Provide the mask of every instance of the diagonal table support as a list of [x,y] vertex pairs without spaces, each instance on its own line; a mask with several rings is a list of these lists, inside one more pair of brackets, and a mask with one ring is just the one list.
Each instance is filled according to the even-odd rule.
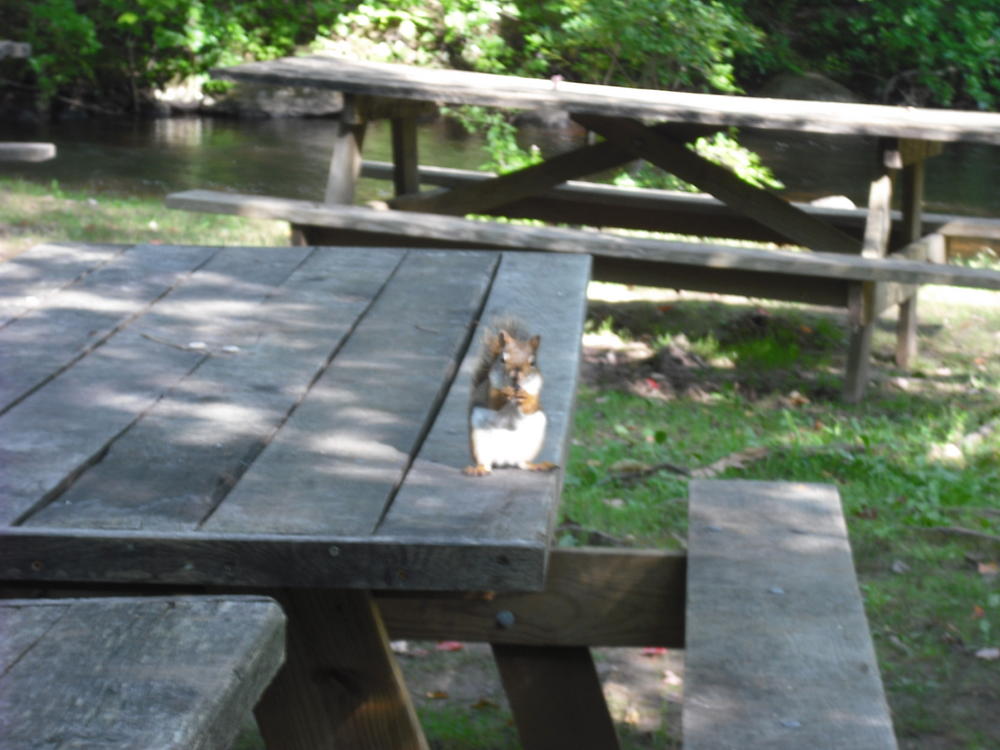
[[[390,207],[401,210],[457,215],[487,211],[521,199],[537,196],[569,180],[617,167],[634,159],[635,155],[631,149],[611,141],[588,145],[551,157],[542,162],[486,180],[453,188],[440,189],[416,195],[398,196],[389,202]],[[682,143],[718,129],[693,125],[660,124],[650,130]]]
[[659,167],[711,194],[731,207],[786,237],[793,242],[818,251],[857,254],[859,247],[855,239],[815,217],[808,214],[774,194],[748,184],[730,171],[699,156],[674,139],[633,119],[574,114],[573,118],[582,125]]
[[268,747],[286,750],[313,750],[320,748],[382,747],[403,750],[427,750],[428,746],[388,640],[377,605],[366,591],[296,589],[277,593],[289,621],[286,663],[270,686],[255,711],[260,729]]

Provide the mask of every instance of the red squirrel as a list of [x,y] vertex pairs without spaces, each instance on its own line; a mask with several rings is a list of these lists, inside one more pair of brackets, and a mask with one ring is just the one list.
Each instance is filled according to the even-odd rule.
[[541,335],[529,335],[520,323],[512,319],[505,319],[485,328],[478,362],[473,374],[469,413],[469,442],[474,464],[464,470],[466,474],[477,476],[487,475],[496,467],[515,467],[528,470],[547,471],[555,469],[555,465],[549,462],[534,463],[544,441],[547,419],[539,400],[543,379],[536,362]]

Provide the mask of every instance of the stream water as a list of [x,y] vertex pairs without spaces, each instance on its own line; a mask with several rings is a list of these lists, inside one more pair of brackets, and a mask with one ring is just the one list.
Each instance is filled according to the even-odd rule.
[[[331,121],[312,119],[244,120],[196,117],[129,121],[85,120],[30,126],[0,121],[0,140],[54,141],[58,148],[58,158],[41,164],[0,164],[0,174],[20,177],[49,185],[54,179],[63,188],[90,192],[158,196],[179,190],[197,188],[224,189],[315,200],[322,197],[331,145]],[[874,142],[868,139],[783,133],[750,133],[740,139],[759,154],[785,185],[789,198],[807,200],[826,195],[846,195],[861,206],[866,202],[867,184],[876,169]],[[1000,217],[1000,147],[971,144],[949,144],[942,155],[929,160],[926,191],[928,211]],[[472,169],[480,168],[487,159],[480,139],[468,135],[454,123],[440,120],[421,126],[421,164]],[[525,129],[519,135],[524,144],[537,143],[545,153],[572,146],[572,133]],[[383,121],[372,124],[365,138],[365,158],[390,160],[389,128]],[[385,181],[364,180],[359,190],[359,200],[388,196],[389,186]]]

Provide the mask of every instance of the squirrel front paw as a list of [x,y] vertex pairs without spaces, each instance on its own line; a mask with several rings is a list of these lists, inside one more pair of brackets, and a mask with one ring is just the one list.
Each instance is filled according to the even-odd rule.
[[484,465],[480,464],[473,466],[468,466],[463,469],[463,473],[469,476],[485,476],[491,473],[490,469]]
[[531,462],[527,462],[521,465],[520,468],[532,471],[547,472],[553,471],[559,468],[557,464],[547,461],[535,463]]

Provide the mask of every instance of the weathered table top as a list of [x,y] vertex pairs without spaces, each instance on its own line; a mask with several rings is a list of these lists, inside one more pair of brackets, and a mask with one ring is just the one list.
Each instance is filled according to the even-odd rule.
[[425,589],[539,589],[562,475],[505,470],[486,478],[465,477],[459,470],[470,462],[465,423],[477,322],[514,311],[543,336],[540,365],[547,379],[542,401],[551,423],[542,458],[563,464],[571,413],[589,268],[589,257],[489,251],[434,251],[375,248],[43,245],[0,266],[0,566],[7,580],[81,581]]
[[518,108],[552,107],[579,114],[642,118],[708,125],[839,134],[882,136],[935,141],[967,141],[1000,144],[1000,113],[994,113],[691,93],[578,83],[360,61],[327,56],[304,56],[249,63],[213,70],[214,77],[240,81],[325,88],[354,94],[442,103]]

